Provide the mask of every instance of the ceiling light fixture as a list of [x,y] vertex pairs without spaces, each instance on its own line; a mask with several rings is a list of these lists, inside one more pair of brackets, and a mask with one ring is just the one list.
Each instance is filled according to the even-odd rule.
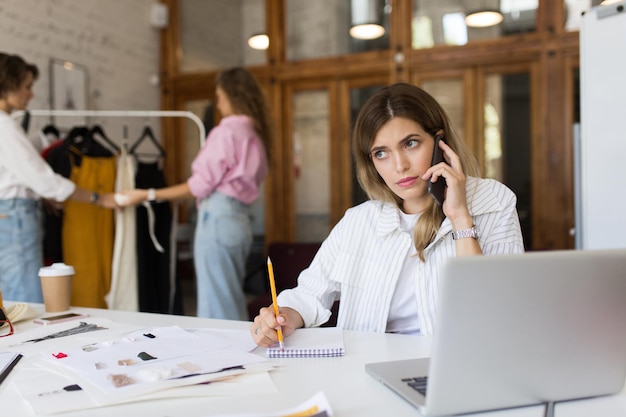
[[269,46],[269,36],[263,33],[258,33],[260,34],[255,34],[251,35],[248,39],[248,44],[250,48],[258,50],[267,50]]
[[384,27],[378,24],[372,23],[366,24],[360,24],[352,26],[349,31],[350,35],[354,38],[358,39],[367,40],[376,39],[382,37],[385,33]]
[[364,40],[370,40],[382,37],[385,33],[385,29],[381,23],[384,4],[381,0],[351,0],[351,27],[349,31],[351,37]]
[[469,27],[475,27],[480,28],[494,26],[502,22],[504,18],[501,12],[496,10],[488,10],[486,9],[473,12],[467,14],[465,18],[466,25]]

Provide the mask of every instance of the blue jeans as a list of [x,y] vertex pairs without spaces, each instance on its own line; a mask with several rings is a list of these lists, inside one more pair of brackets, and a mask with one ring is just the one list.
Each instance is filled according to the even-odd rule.
[[242,288],[246,272],[246,261],[252,245],[252,226],[249,206],[233,198],[219,192],[215,192],[201,202],[198,212],[194,243],[194,260],[197,288],[197,316],[219,319],[248,320],[245,296]]
[[43,303],[40,279],[38,275],[39,269],[42,265],[43,250],[42,245],[43,231],[41,223],[41,209],[39,201],[28,199],[15,199],[0,200],[0,287],[4,299],[15,301]]

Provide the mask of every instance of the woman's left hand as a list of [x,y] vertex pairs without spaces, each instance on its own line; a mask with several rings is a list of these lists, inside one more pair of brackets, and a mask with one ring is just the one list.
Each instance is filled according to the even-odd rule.
[[[466,177],[463,170],[459,156],[446,143],[440,140],[439,145],[444,153],[444,157],[447,163],[442,162],[431,167],[422,175],[422,179],[429,181],[440,180],[441,176],[445,180],[447,185],[443,207],[444,214],[449,218],[454,228],[456,223],[465,223],[467,219],[470,223],[467,227],[471,226],[471,218],[467,205],[466,190]],[[461,228],[465,228],[464,224]]]

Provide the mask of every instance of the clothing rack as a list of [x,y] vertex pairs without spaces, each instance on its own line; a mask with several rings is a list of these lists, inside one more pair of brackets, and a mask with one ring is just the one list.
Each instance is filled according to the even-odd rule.
[[[180,117],[187,118],[194,122],[198,128],[199,134],[200,147],[202,148],[206,139],[206,130],[202,120],[192,112],[186,111],[157,111],[109,110],[32,110],[25,111],[20,110],[11,114],[11,117],[16,120],[22,117],[38,116],[45,117],[89,117],[98,118],[102,117],[137,118],[158,118],[171,117],[178,118]],[[172,223],[172,232],[170,238],[170,243],[172,250],[170,253],[170,311],[173,307],[173,299],[175,293],[176,267],[176,254],[178,250],[178,225],[179,210],[178,203],[173,204]]]
[[167,117],[183,117],[191,120],[198,126],[199,134],[200,146],[203,147],[206,136],[206,131],[203,122],[198,116],[191,112],[187,111],[142,111],[124,110],[120,111],[114,110],[29,110],[27,111],[19,111],[12,113],[11,117],[15,119],[28,115],[34,116],[61,117],[122,117],[160,118]]

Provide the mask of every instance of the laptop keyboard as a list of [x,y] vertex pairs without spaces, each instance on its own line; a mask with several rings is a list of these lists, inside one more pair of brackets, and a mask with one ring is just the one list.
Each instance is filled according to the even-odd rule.
[[426,396],[426,392],[428,376],[423,376],[421,377],[403,378],[402,381],[406,383],[411,387],[423,395]]

